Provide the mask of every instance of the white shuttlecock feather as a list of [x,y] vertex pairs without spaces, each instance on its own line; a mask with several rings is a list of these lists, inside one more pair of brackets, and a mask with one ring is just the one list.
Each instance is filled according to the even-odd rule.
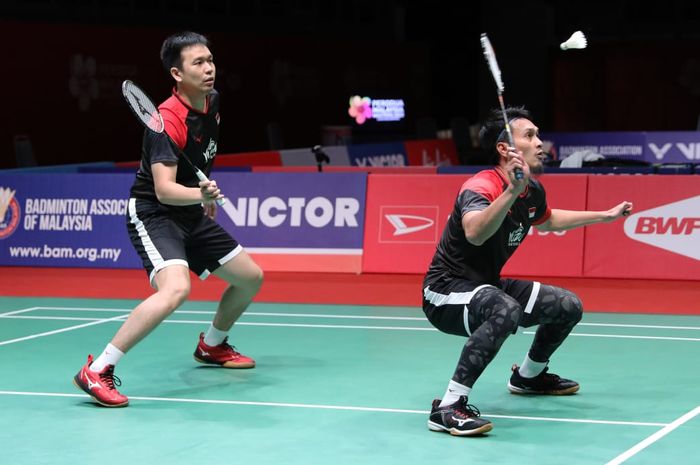
[[587,44],[587,40],[584,34],[580,31],[575,31],[572,35],[568,40],[560,44],[561,50],[576,49],[582,49],[586,48]]

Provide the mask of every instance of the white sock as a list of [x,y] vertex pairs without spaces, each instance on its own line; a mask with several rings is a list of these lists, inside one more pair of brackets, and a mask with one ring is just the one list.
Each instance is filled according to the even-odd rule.
[[94,372],[100,372],[108,365],[116,365],[119,361],[125,354],[120,350],[116,347],[110,343],[106,346],[104,350],[98,358],[94,360],[89,369]]
[[221,344],[228,335],[228,331],[222,331],[215,328],[212,323],[205,334],[204,343],[208,346],[216,346]]
[[458,400],[460,396],[468,396],[472,389],[472,388],[460,384],[452,380],[449,381],[448,387],[439,405],[441,407],[453,404]]
[[541,373],[547,365],[548,361],[542,362],[536,362],[529,358],[527,354],[522,364],[519,368],[519,372],[520,376],[527,378],[531,378],[535,377]]

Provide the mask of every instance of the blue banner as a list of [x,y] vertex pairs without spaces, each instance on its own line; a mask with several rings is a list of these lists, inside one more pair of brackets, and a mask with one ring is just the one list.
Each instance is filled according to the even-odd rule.
[[405,147],[403,142],[393,142],[393,143],[349,145],[347,148],[350,159],[350,164],[353,166],[374,167],[381,166],[407,166],[408,162]]
[[700,131],[685,131],[683,132],[646,132],[647,142],[645,157],[651,163],[700,163]]
[[0,265],[27,266],[141,268],[141,261],[129,241],[126,224],[126,212],[129,189],[134,178],[134,174],[6,174],[0,173]]
[[219,209],[217,220],[225,228],[245,247],[282,249],[287,248],[327,250],[348,249],[361,250],[363,241],[365,202],[367,179],[367,173],[216,173],[216,181],[227,198],[227,206]]
[[646,162],[651,164],[670,163],[700,163],[700,131],[661,131],[659,132],[583,132],[579,133],[565,132],[559,132],[547,133],[542,136],[543,141],[552,143],[553,152],[561,161],[573,153],[581,151],[590,151],[600,154],[607,158],[619,158]]
[[602,155],[607,158],[619,158],[640,161],[646,161],[645,153],[646,135],[642,132],[593,132],[577,133],[559,132],[557,133],[546,133],[541,137],[543,141],[550,141],[553,145],[553,152],[560,161],[576,152],[589,151]]

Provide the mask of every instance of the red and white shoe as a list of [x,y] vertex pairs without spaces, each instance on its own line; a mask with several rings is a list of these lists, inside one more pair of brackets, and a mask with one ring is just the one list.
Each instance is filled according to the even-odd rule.
[[93,355],[88,355],[87,362],[73,379],[74,385],[88,394],[99,404],[106,407],[124,407],[128,405],[128,398],[117,391],[116,386],[120,386],[121,382],[119,378],[114,375],[114,365],[108,365],[100,372],[93,372],[89,368],[93,361]]
[[228,368],[251,368],[255,367],[255,360],[238,352],[232,346],[227,343],[228,337],[220,344],[216,346],[209,346],[204,343],[204,333],[200,333],[199,342],[194,353],[194,359],[199,363],[219,365]]

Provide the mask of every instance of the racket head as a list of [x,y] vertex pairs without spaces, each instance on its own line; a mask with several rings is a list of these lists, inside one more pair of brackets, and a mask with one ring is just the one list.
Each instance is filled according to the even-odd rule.
[[125,80],[122,84],[122,92],[125,99],[132,112],[146,128],[156,133],[162,133],[165,128],[162,116],[157,107],[144,91],[138,86],[130,80]]
[[486,33],[482,33],[480,39],[484,55],[485,58],[498,90],[501,94],[504,90],[504,85],[501,76],[501,72],[497,62],[494,49]]

